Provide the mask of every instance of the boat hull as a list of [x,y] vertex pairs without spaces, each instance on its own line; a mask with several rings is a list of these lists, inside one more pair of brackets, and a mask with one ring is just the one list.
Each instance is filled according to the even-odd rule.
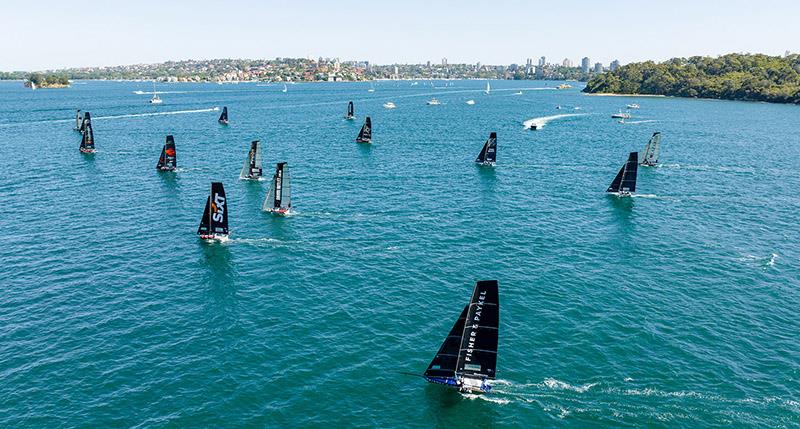
[[440,384],[457,390],[463,393],[479,394],[488,393],[492,390],[491,386],[486,383],[485,380],[473,379],[461,379],[438,377],[431,377],[425,376],[426,381],[436,384]]

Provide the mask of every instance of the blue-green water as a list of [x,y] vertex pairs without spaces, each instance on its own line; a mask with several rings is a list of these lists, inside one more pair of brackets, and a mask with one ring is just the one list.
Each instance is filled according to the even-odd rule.
[[[0,427],[356,427],[727,426],[796,427],[800,424],[800,228],[798,106],[660,98],[592,97],[541,82],[494,82],[491,96],[482,95],[483,81],[463,81],[446,88],[382,81],[371,94],[366,83],[298,84],[281,94],[281,86],[186,84],[159,85],[164,105],[148,105],[150,83],[80,82],[69,89],[28,91],[18,82],[0,83],[0,178],[3,279],[0,294]],[[475,279],[498,278],[502,292],[498,380],[492,395],[467,397],[400,372],[422,373],[468,298]],[[252,138],[263,140],[266,171],[285,160],[292,168],[294,217],[275,217],[259,211],[269,182],[243,183],[237,176]],[[603,193],[630,150],[641,150],[653,131],[663,132],[661,167],[640,169],[637,197],[622,200]],[[211,180],[224,182],[230,203],[232,237],[226,244],[202,244],[195,235]],[[92,112],[98,153],[81,156],[72,120],[76,107]],[[154,168],[166,133],[176,136],[179,172],[159,175]],[[472,164],[490,131],[498,132],[498,164],[493,170]],[[374,144],[360,146],[353,141],[365,114],[373,116]],[[586,114],[552,120],[539,132],[524,131],[523,120],[567,113]],[[629,124],[618,124],[610,115],[634,100],[643,106]],[[214,106],[230,108],[231,126],[218,126]],[[342,120],[347,100],[356,101],[356,122]],[[424,101],[435,96],[445,105],[427,107]],[[395,101],[397,110],[382,109],[385,101]]]

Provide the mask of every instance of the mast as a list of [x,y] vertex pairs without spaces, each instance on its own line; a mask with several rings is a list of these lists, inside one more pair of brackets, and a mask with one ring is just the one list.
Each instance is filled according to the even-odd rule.
[[218,120],[219,123],[227,125],[229,123],[228,116],[228,111],[226,106],[224,106],[221,114]]
[[365,122],[360,131],[356,140],[356,142],[363,143],[371,143],[371,136],[372,130],[371,123],[371,119],[368,115],[365,119]]
[[174,170],[177,168],[176,155],[176,148],[174,138],[171,134],[166,136],[166,141],[162,149],[161,155],[157,164],[156,168],[160,170]]
[[491,132],[489,138],[485,143],[475,162],[480,163],[486,165],[494,165],[496,161],[496,141],[497,139],[496,132]]
[[468,308],[463,333],[461,338],[456,369],[457,377],[476,379],[495,379],[498,342],[499,318],[499,305],[498,284],[497,280],[483,280],[476,283]]
[[648,142],[643,153],[642,160],[640,164],[646,166],[656,166],[660,152],[661,133],[656,131]]

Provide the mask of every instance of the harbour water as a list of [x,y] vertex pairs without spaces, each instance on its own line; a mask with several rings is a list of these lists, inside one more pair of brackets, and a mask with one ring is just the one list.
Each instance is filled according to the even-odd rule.
[[[68,89],[30,91],[17,82],[0,82],[0,178],[3,282],[0,288],[0,427],[545,427],[797,427],[800,423],[800,263],[798,106],[686,99],[593,97],[574,89],[556,90],[557,82],[493,82],[491,95],[483,95],[484,81],[455,81],[453,85],[400,82],[346,83],[279,85],[159,84],[163,105],[148,105],[151,83],[79,82]],[[465,304],[476,279],[499,279],[501,313],[497,381],[491,395],[465,396],[402,373],[422,373]],[[265,175],[270,176],[277,161],[291,166],[294,215],[278,218],[260,211],[268,182],[239,182],[239,171],[254,138],[264,143]],[[620,199],[603,192],[631,151],[641,150],[655,130],[663,133],[660,167],[639,169],[638,196]],[[223,181],[229,199],[231,239],[223,244],[205,244],[195,234],[211,181]],[[73,119],[77,108],[92,112],[97,154],[80,155]],[[179,170],[173,174],[154,169],[166,134],[175,135]],[[473,161],[491,131],[499,133],[497,167],[478,168]],[[373,118],[373,145],[353,143],[366,114]],[[642,106],[628,123],[620,124],[609,116],[633,101]],[[539,117],[547,124],[539,131],[524,130],[522,123]],[[222,105],[230,108],[230,127],[216,123]],[[343,120],[348,99],[355,102],[356,121]],[[425,105],[435,96],[443,105]]]

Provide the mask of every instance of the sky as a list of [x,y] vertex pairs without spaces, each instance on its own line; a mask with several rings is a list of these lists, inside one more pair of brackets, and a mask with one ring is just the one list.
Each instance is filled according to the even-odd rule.
[[624,63],[647,60],[661,61],[675,57],[745,52],[778,55],[800,51],[800,0],[671,0],[549,0],[503,0],[494,2],[471,0],[376,0],[372,1],[334,0],[265,1],[207,0],[106,0],[39,0],[35,2],[4,1],[0,8],[0,71],[28,71],[73,67],[154,63],[170,60],[223,58],[330,57],[345,60],[367,60],[376,64],[440,62],[498,64],[523,63],[528,58],[546,57],[548,62],[560,62],[566,57],[578,64],[583,57],[606,64],[617,58]]

